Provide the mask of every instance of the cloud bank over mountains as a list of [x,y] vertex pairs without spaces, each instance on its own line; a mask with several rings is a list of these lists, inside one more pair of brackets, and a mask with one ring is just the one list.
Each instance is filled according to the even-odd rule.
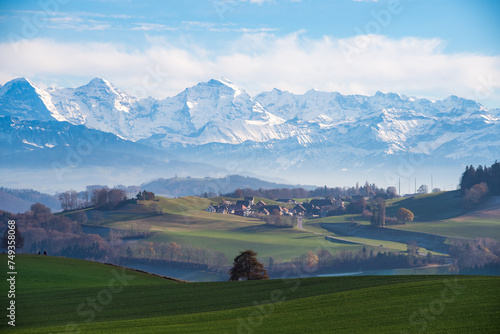
[[0,82],[5,82],[20,76],[26,76],[38,82],[42,87],[57,86],[78,86],[91,79],[88,73],[97,73],[113,82],[126,92],[134,96],[162,98],[178,94],[181,89],[212,78],[226,77],[234,79],[252,95],[278,87],[296,94],[303,94],[312,87],[324,91],[337,91],[343,94],[357,94],[370,95],[378,91],[396,91],[403,94],[436,99],[441,99],[453,94],[478,101],[489,108],[500,106],[500,57],[468,53],[447,54],[442,51],[446,48],[446,42],[438,38],[429,39],[409,37],[395,39],[380,35],[364,35],[340,39],[330,36],[314,39],[300,31],[280,37],[272,33],[245,33],[238,38],[221,44],[219,49],[211,49],[192,41],[173,43],[168,38],[150,36],[148,46],[139,49],[117,43],[89,42],[71,43],[42,38],[0,44],[0,62],[4,65],[0,73]]

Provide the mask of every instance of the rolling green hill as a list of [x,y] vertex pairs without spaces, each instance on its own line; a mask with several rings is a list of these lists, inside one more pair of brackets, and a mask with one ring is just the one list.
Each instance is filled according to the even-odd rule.
[[[457,196],[457,192],[443,192],[435,194],[430,194],[388,201],[387,215],[392,216],[399,207],[406,207],[415,212],[415,222],[404,225],[391,225],[374,233],[365,231],[356,227],[349,229],[351,222],[369,225],[369,221],[359,215],[348,215],[309,219],[304,219],[304,230],[274,227],[267,225],[259,219],[205,212],[205,209],[212,203],[219,203],[223,198],[210,198],[188,197],[169,199],[159,197],[154,201],[132,201],[128,204],[112,211],[104,211],[99,226],[127,230],[139,223],[146,223],[151,226],[151,235],[137,240],[145,244],[152,242],[158,258],[165,259],[161,249],[168,243],[174,242],[186,249],[197,247],[222,253],[227,260],[225,264],[229,264],[239,251],[246,249],[252,249],[258,253],[261,261],[267,266],[271,261],[282,262],[295,260],[310,250],[325,249],[331,253],[343,255],[340,251],[359,251],[364,247],[375,252],[395,250],[406,253],[408,240],[418,240],[421,253],[425,254],[430,251],[434,255],[447,255],[446,246],[451,240],[447,239],[437,246],[433,243],[442,238],[434,236],[471,238],[480,237],[489,237],[500,240],[500,220],[491,218],[485,219],[461,214],[461,198]],[[173,271],[161,271],[177,277],[193,280],[224,280],[224,273],[214,277],[198,270],[198,279],[190,275],[197,270],[192,270],[188,273],[177,273]],[[325,236],[339,237],[352,243],[338,242]],[[424,232],[421,236],[397,231]],[[157,270],[143,265],[138,268],[152,271]],[[134,250],[133,257],[140,258],[140,253]],[[438,220],[446,215],[454,218]],[[91,213],[93,209],[86,209],[86,213]]]
[[416,222],[434,220],[449,219],[464,214],[466,211],[462,203],[462,199],[460,196],[460,191],[456,190],[457,191],[445,191],[437,193],[424,194],[411,197],[401,198],[387,201],[386,216],[396,216],[397,210],[401,207],[408,209],[414,213]]
[[[431,238],[433,234],[452,238],[456,237],[473,239],[477,237],[486,237],[500,240],[500,197],[489,197],[476,208],[467,210],[464,206],[458,190],[437,193],[427,194],[406,198],[393,199],[386,202],[387,206],[386,217],[395,217],[398,209],[403,207],[412,211],[415,216],[414,221],[405,225],[386,225],[385,229],[389,235],[391,229],[428,233]],[[305,226],[310,230],[320,233],[328,233],[328,231],[322,228],[320,224],[342,224],[354,222],[364,225],[370,225],[369,220],[359,215],[345,215],[314,219],[310,219],[305,222]],[[402,244],[398,245],[380,241],[385,247],[402,250],[406,245]],[[354,241],[364,242],[371,244],[379,241],[368,241],[351,236],[345,238]]]
[[[5,319],[0,325],[1,332],[40,333],[75,332],[88,333],[219,333],[229,332],[252,333],[303,332],[326,333],[336,332],[351,333],[437,333],[460,332],[493,333],[497,331],[500,312],[500,277],[412,276],[380,276],[288,279],[260,281],[200,283],[183,283],[107,265],[78,260],[40,256],[22,255],[17,257],[16,328],[8,328]],[[2,305],[7,305],[6,294],[2,294]],[[6,291],[6,281],[2,280],[1,290]],[[1,255],[0,260],[6,262],[6,255]]]
[[388,201],[386,214],[389,216],[394,216],[398,208],[404,207],[412,211],[415,215],[415,221],[409,224],[403,225],[389,226],[397,229],[435,234],[451,237],[469,238],[472,239],[478,237],[487,237],[500,240],[500,212],[499,205],[500,201],[498,197],[494,197],[486,198],[480,206],[467,210],[464,206],[458,190],[416,196],[410,198],[406,198]]
[[[260,219],[206,212],[206,208],[212,203],[218,203],[222,198],[210,198],[186,197],[171,199],[157,197],[156,201],[139,201],[111,211],[103,211],[104,218],[99,222],[99,226],[121,229],[129,229],[135,223],[146,222],[151,225],[152,234],[143,241],[162,242],[175,242],[182,245],[194,245],[198,247],[214,249],[225,254],[228,259],[234,258],[241,250],[250,248],[256,251],[265,263],[270,257],[288,260],[301,256],[308,250],[313,250],[319,247],[325,247],[333,253],[338,250],[358,250],[363,246],[323,242],[324,238],[300,230],[288,228],[278,228],[267,225]],[[267,204],[275,204],[275,202],[264,199]],[[91,209],[86,211],[90,216]]]

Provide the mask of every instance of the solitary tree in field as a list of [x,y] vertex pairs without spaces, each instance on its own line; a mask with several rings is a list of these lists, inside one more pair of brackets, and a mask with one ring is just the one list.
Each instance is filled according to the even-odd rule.
[[407,220],[409,222],[413,221],[414,217],[414,213],[409,210],[405,208],[400,208],[397,212],[397,218],[404,224],[406,224]]
[[246,250],[241,252],[234,260],[233,266],[229,272],[230,276],[230,281],[249,280],[261,280],[268,279],[267,271],[261,263],[257,259],[257,253],[252,250]]

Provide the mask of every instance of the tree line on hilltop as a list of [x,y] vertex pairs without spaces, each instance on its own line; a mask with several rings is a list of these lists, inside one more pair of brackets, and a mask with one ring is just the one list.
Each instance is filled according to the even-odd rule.
[[467,166],[464,172],[461,177],[460,184],[460,188],[462,195],[465,195],[466,191],[475,185],[485,183],[490,194],[494,196],[500,196],[500,163],[497,161],[490,167],[479,165],[476,169],[473,165]]
[[476,169],[473,165],[467,166],[460,180],[460,190],[466,207],[470,208],[480,203],[483,199],[489,195],[494,196],[500,196],[500,163],[497,161],[490,167],[479,165]]
[[385,199],[390,199],[398,197],[397,188],[392,186],[386,188],[382,188],[368,182],[361,186],[357,183],[355,187],[319,187],[313,190],[307,190],[303,188],[295,188],[291,189],[287,188],[269,189],[260,188],[256,190],[250,188],[240,189],[224,194],[219,194],[209,193],[203,194],[203,196],[210,197],[219,196],[233,198],[240,198],[250,196],[267,198],[273,200],[281,198],[305,198],[322,197],[326,198],[341,197],[345,197],[350,198],[356,196],[373,197],[377,197]]
[[16,220],[16,227],[23,239],[24,243],[23,251],[34,254],[47,252],[50,255],[68,256],[68,247],[79,248],[79,258],[95,260],[102,260],[106,258],[106,241],[98,235],[94,234],[87,234],[83,233],[80,224],[64,216],[54,215],[49,208],[40,203],[32,204],[30,211],[20,214],[14,214],[4,211],[0,213],[1,227],[5,229],[9,220]]
[[84,208],[93,207],[96,209],[107,210],[114,209],[127,199],[127,194],[125,190],[115,188],[111,189],[107,188],[103,188],[99,189],[93,189],[89,191],[76,192],[75,190],[69,190],[59,194],[58,198],[59,198],[61,204],[61,208],[65,211],[80,209]]
[[228,261],[223,253],[207,248],[184,245],[173,242],[154,242],[142,240],[150,234],[151,226],[145,222],[132,223],[128,229],[113,230],[109,228],[109,235],[105,238],[97,234],[84,233],[80,223],[72,219],[76,213],[70,213],[65,216],[61,215],[54,215],[49,208],[40,203],[32,204],[30,211],[20,214],[14,214],[0,210],[0,235],[3,235],[1,246],[6,250],[7,232],[7,221],[16,220],[16,232],[17,248],[27,253],[36,254],[43,253],[54,256],[60,256],[119,264],[125,263],[129,261],[158,261],[175,265],[179,267],[193,267],[200,266],[207,270],[216,271],[227,265]]

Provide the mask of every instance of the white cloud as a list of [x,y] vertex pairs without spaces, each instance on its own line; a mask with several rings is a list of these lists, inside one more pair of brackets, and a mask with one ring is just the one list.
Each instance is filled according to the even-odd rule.
[[[62,43],[44,39],[23,40],[13,45],[6,43],[0,45],[0,84],[16,77],[25,76],[40,84],[56,84],[66,86],[78,86],[95,76],[105,77],[121,89],[131,93],[140,92],[160,98],[171,96],[196,83],[214,78],[226,77],[239,84],[252,95],[274,88],[302,93],[312,88],[327,91],[338,91],[344,94],[373,94],[378,90],[389,91],[429,98],[440,99],[452,94],[477,100],[489,107],[500,107],[500,57],[466,53],[445,54],[445,42],[438,39],[405,38],[397,40],[377,35],[361,36],[341,40],[326,36],[320,39],[308,39],[300,32],[281,37],[268,33],[247,33],[237,40],[227,42],[225,49],[209,50],[195,44],[179,46],[169,44],[169,40],[162,38],[149,38],[150,46],[143,50],[131,51],[123,45],[108,43]],[[153,85],[151,72],[163,72],[158,83]]]
[[301,2],[301,0],[240,0],[243,2],[248,2],[252,4],[258,4],[260,5],[267,2],[277,3],[278,2]]

